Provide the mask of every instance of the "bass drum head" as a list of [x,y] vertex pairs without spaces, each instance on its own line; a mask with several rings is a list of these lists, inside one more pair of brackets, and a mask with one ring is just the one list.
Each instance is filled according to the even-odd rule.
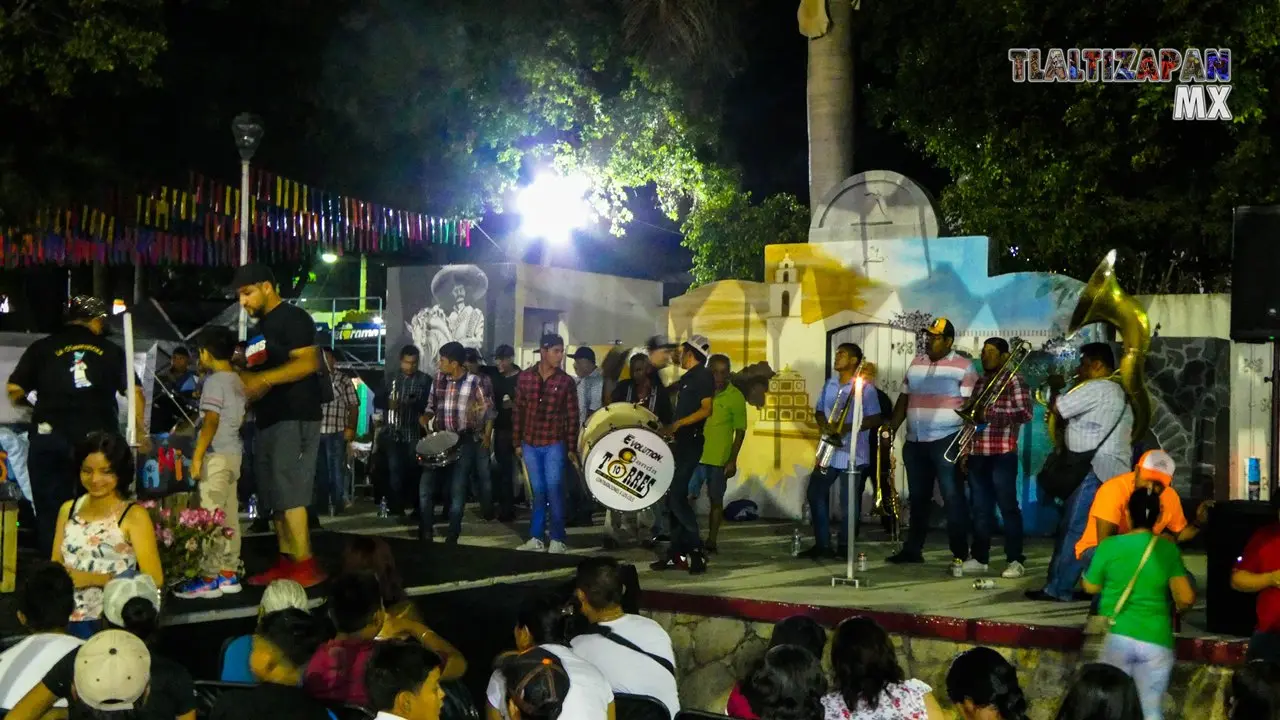
[[656,415],[643,406],[625,402],[617,402],[598,409],[589,417],[581,436],[579,456],[584,457],[589,454],[593,444],[608,433],[619,428],[638,427],[657,430],[660,424]]
[[673,480],[675,463],[671,449],[658,434],[644,428],[632,427],[610,431],[594,443],[585,461],[583,474],[589,490],[595,499],[610,509],[627,512],[642,510],[659,502],[665,495]]

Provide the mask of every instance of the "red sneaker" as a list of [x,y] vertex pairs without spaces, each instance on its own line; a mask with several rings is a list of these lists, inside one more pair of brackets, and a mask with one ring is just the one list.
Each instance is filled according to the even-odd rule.
[[320,567],[313,557],[306,560],[293,564],[286,577],[297,582],[305,588],[309,588],[327,580],[327,575]]
[[248,577],[246,583],[252,586],[265,586],[278,579],[290,578],[296,563],[289,557],[283,554],[278,557],[276,564],[264,572],[259,574]]

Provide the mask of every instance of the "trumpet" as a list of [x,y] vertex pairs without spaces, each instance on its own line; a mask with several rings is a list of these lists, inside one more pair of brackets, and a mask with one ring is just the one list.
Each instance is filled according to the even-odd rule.
[[845,423],[854,400],[852,390],[842,387],[837,394],[834,404],[838,407],[842,396],[845,402],[830,425],[834,430],[822,436],[819,441],[814,464],[815,469],[824,470],[829,467],[837,450],[843,448],[843,442],[840,432]]
[[944,454],[944,460],[951,463],[957,462],[959,458],[967,453],[975,438],[978,431],[976,419],[980,411],[984,413],[992,407],[1007,389],[1013,378],[1030,355],[1032,350],[1030,343],[1022,340],[1015,340],[1009,356],[984,387],[982,392],[963,407],[956,411],[964,421],[964,425]]

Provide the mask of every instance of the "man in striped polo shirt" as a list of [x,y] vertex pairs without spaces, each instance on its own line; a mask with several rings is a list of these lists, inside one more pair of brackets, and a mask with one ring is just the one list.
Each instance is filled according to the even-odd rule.
[[903,389],[896,402],[891,423],[895,431],[906,421],[907,433],[903,451],[903,460],[908,478],[910,528],[902,550],[887,560],[893,563],[923,563],[922,552],[928,530],[935,482],[941,487],[946,512],[949,542],[953,555],[953,572],[961,573],[963,564],[968,557],[968,536],[969,514],[955,464],[944,459],[946,451],[964,424],[957,412],[972,394],[978,379],[971,360],[954,353],[955,327],[947,318],[939,318],[926,329],[924,354],[917,354],[907,371]]

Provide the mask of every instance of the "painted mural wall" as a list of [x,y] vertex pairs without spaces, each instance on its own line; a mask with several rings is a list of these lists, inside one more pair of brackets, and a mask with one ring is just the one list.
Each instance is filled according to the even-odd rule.
[[388,271],[388,297],[384,317],[387,328],[388,368],[396,368],[400,349],[409,343],[417,346],[421,352],[423,371],[434,374],[439,349],[448,342],[455,341],[488,355],[499,344],[515,344],[515,266],[510,264],[476,265],[390,267]]
[[[989,242],[984,236],[825,242],[767,247],[764,259],[767,283],[727,281],[700,288],[671,302],[669,331],[677,338],[700,332],[743,373],[738,382],[761,377],[768,387],[749,409],[749,430],[726,501],[747,500],[765,517],[799,517],[818,438],[812,410],[838,343],[857,342],[878,369],[877,385],[896,400],[906,368],[920,347],[920,333],[935,317],[947,316],[957,328],[956,351],[976,360],[985,339],[993,336],[1028,341],[1033,351],[1021,371],[1034,391],[1054,373],[1072,376],[1081,344],[1112,338],[1119,353],[1122,341],[1099,324],[1066,339],[1065,326],[1084,284],[1078,280],[1044,273],[988,274]],[[1216,337],[1156,336],[1147,359],[1147,375],[1155,409],[1145,446],[1163,446],[1173,454],[1179,469],[1174,485],[1189,502],[1213,496],[1216,488],[1228,488],[1232,344]],[[1034,477],[1051,447],[1042,406],[1036,406],[1034,420],[1021,429],[1019,493],[1031,532],[1050,533],[1057,519],[1057,510],[1040,502]],[[899,464],[895,474],[900,495],[906,496],[905,476]]]

